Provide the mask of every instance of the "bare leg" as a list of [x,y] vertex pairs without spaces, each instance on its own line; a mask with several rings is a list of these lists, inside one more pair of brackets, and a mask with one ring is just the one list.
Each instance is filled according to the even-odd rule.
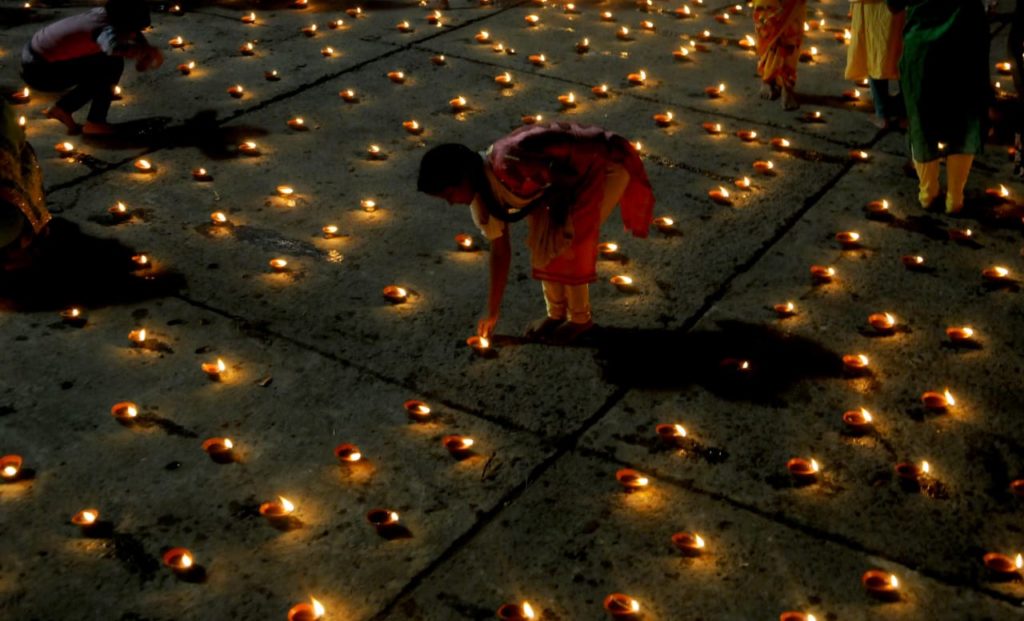
[[782,105],[785,110],[794,110],[799,108],[800,104],[793,87],[784,87],[782,90]]
[[81,132],[81,126],[73,120],[72,114],[55,105],[43,111],[43,114],[48,118],[57,120],[63,124],[67,129],[69,135],[75,135]]

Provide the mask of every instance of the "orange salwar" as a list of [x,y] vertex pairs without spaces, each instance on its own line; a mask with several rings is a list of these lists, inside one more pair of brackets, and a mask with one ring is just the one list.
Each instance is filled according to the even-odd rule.
[[757,72],[765,83],[775,84],[790,90],[795,87],[797,66],[803,33],[803,26],[806,15],[806,0],[753,0],[753,16],[757,42],[756,50],[758,55]]

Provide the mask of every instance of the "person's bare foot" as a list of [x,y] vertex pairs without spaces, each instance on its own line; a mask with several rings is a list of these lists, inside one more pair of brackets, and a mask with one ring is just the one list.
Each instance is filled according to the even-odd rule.
[[55,105],[43,111],[44,116],[50,119],[57,120],[63,124],[67,129],[69,135],[76,135],[81,132],[81,126],[75,122],[71,114]]
[[88,121],[82,128],[82,132],[84,135],[95,136],[107,136],[116,133],[116,129],[113,125],[103,122],[103,123]]
[[595,324],[591,321],[584,323],[578,323],[569,321],[564,323],[553,331],[551,340],[555,343],[560,344],[571,344],[577,341],[588,332],[594,328]]
[[870,116],[870,122],[876,127],[880,129],[887,129],[889,125],[887,120],[881,116],[875,115]]
[[800,104],[794,89],[790,88],[782,88],[782,103],[784,110],[795,110],[799,108]]
[[768,82],[761,82],[760,97],[766,100],[773,100],[779,98],[779,90],[776,84]]
[[565,320],[548,317],[533,321],[526,327],[525,336],[532,338],[544,338],[548,336],[557,328],[563,324]]

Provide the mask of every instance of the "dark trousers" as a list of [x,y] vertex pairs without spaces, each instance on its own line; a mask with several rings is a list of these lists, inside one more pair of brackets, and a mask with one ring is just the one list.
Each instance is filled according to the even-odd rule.
[[88,102],[92,101],[87,118],[89,121],[101,123],[106,122],[113,95],[113,88],[118,84],[124,68],[124,58],[100,54],[96,54],[64,61],[48,62],[40,59],[22,63],[22,76],[26,84],[33,89],[45,92],[60,92],[71,89],[57,101],[56,105],[67,113],[72,113],[83,107]]

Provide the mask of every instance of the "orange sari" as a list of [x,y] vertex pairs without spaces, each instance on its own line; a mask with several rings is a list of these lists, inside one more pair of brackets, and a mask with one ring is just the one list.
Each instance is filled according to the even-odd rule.
[[753,0],[753,16],[757,42],[756,50],[758,55],[757,70],[763,81],[791,89],[795,86],[797,68],[806,12],[806,0]]

